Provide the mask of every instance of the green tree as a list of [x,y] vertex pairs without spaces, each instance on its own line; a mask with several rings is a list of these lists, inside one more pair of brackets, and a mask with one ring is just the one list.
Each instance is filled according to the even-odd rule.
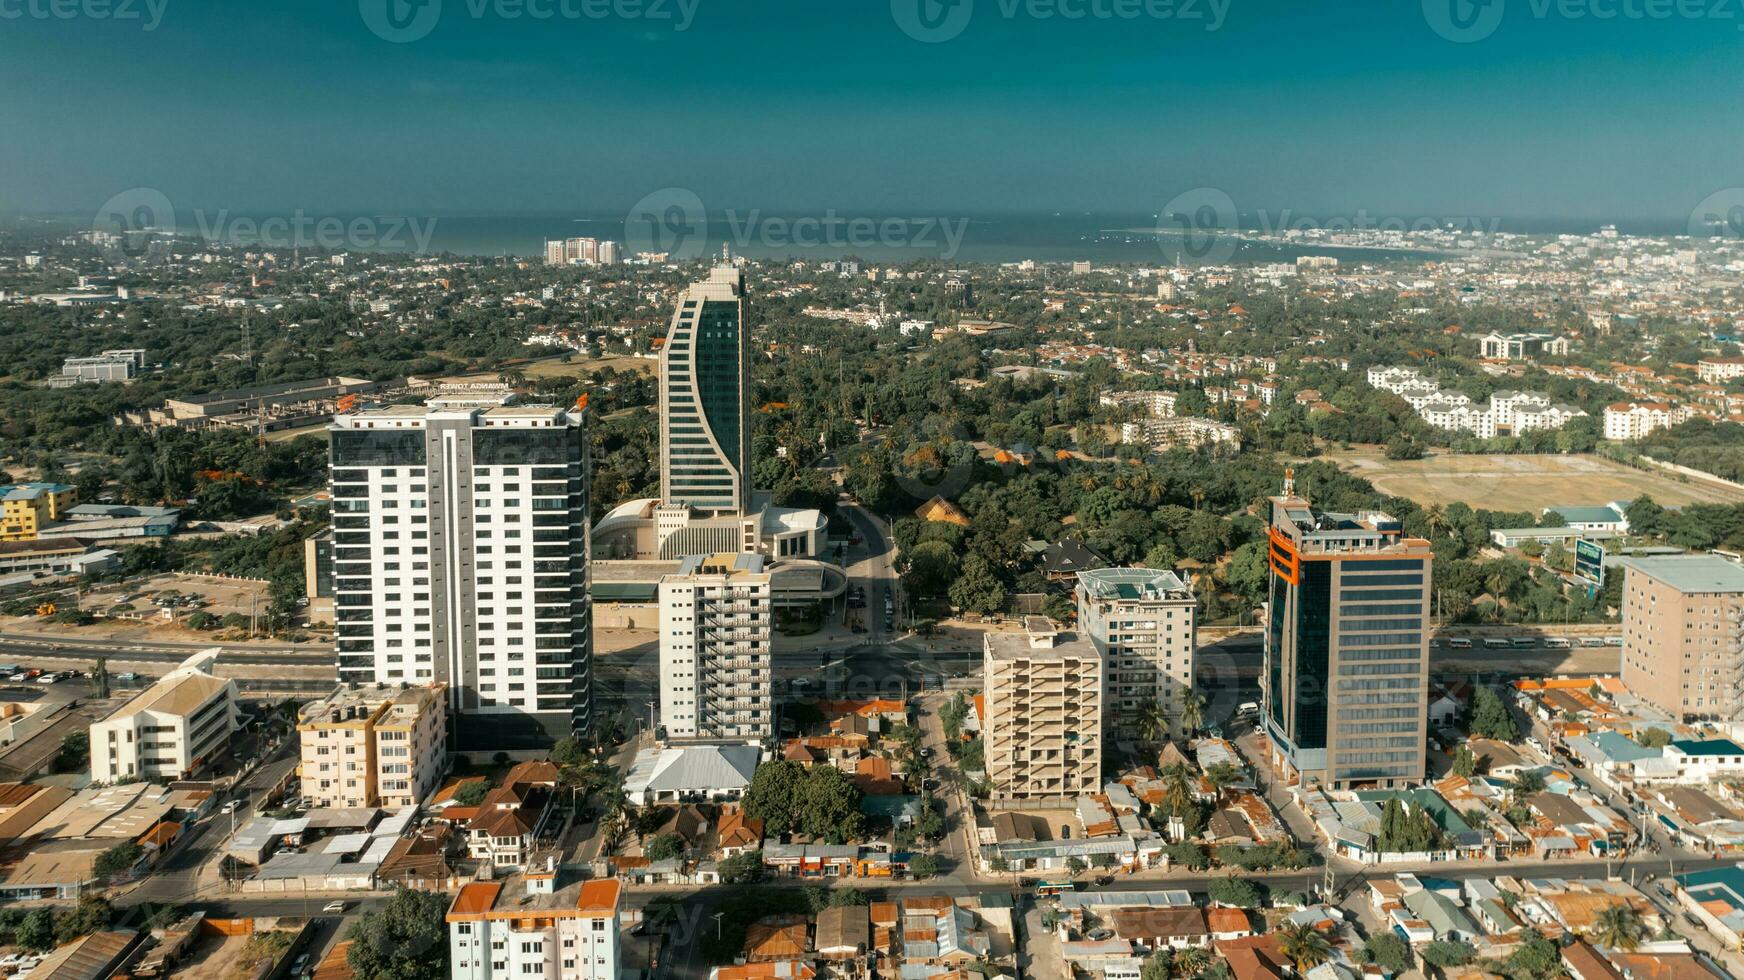
[[723,883],[734,885],[749,884],[762,880],[765,869],[761,850],[738,854],[722,860],[717,864]]
[[1462,745],[1457,748],[1454,756],[1451,770],[1453,775],[1470,778],[1477,773],[1477,760],[1471,749],[1467,746]]
[[1637,733],[1637,741],[1644,747],[1658,749],[1670,744],[1672,737],[1670,733],[1663,728],[1655,727],[1650,727]]
[[55,922],[55,939],[58,945],[68,943],[82,936],[108,928],[115,919],[115,911],[109,900],[100,894],[86,893],[81,896],[73,908],[58,915]]
[[1211,900],[1219,905],[1242,908],[1254,908],[1260,906],[1261,896],[1255,884],[1245,879],[1233,878],[1215,878],[1208,887],[1208,895]]
[[124,841],[100,853],[93,862],[93,872],[102,878],[124,873],[133,867],[143,854],[143,848],[134,841]]
[[457,806],[470,807],[479,805],[490,791],[491,786],[488,780],[483,778],[479,778],[463,783],[455,792],[453,798]]
[[915,878],[920,879],[929,878],[939,874],[941,867],[939,859],[932,854],[922,853],[911,857],[908,864],[909,873]]
[[1368,938],[1361,949],[1359,957],[1363,962],[1377,964],[1395,976],[1402,974],[1410,968],[1412,960],[1410,946],[1394,932],[1384,930]]
[[652,861],[662,861],[674,859],[682,856],[686,849],[683,839],[676,834],[669,833],[657,836],[649,845],[647,849],[647,857]]
[[364,912],[353,924],[346,937],[352,941],[347,961],[358,980],[444,980],[448,975],[449,947],[445,917],[449,904],[448,898],[440,893],[414,890],[400,890],[381,908]]
[[1516,725],[1506,705],[1493,689],[1480,687],[1474,691],[1470,731],[1473,736],[1510,742],[1516,740],[1518,736]]
[[1420,952],[1421,957],[1426,963],[1444,970],[1468,964],[1475,958],[1475,950],[1470,946],[1462,942],[1443,940],[1436,940],[1424,946]]
[[805,770],[796,763],[780,761],[762,764],[755,770],[752,781],[745,794],[742,804],[747,816],[764,821],[766,835],[774,836],[784,835],[794,829],[796,814],[794,808],[800,785],[805,777]]
[[29,952],[46,952],[52,950],[55,945],[54,916],[48,907],[37,907],[26,913],[14,932],[14,942]]

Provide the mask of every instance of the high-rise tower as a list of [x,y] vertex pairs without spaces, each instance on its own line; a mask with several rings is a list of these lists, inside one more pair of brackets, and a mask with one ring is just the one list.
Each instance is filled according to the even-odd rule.
[[734,266],[720,266],[704,281],[693,284],[680,295],[661,356],[660,392],[661,440],[661,495],[667,504],[683,504],[705,514],[742,514],[750,510],[750,346],[746,291],[741,270]]
[[1298,779],[1318,782],[1331,789],[1361,784],[1397,787],[1418,783],[1425,777],[1429,619],[1433,554],[1427,541],[1403,537],[1400,523],[1384,513],[1341,514],[1315,510],[1287,484],[1284,495],[1271,498],[1269,601],[1262,686],[1265,722],[1276,762]]
[[591,619],[589,601],[589,471],[584,410],[513,404],[511,395],[435,398],[425,406],[398,406],[338,416],[329,430],[338,669],[341,681],[384,685],[446,683],[457,741],[464,747],[507,748],[548,744],[550,736],[591,726]]

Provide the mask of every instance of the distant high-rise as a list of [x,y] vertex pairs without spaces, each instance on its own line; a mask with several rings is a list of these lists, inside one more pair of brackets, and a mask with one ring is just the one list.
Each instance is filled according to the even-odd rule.
[[1103,708],[1106,723],[1117,733],[1128,736],[1139,734],[1147,705],[1161,705],[1171,733],[1181,732],[1184,697],[1194,684],[1195,624],[1196,600],[1191,590],[1175,573],[1141,568],[1108,568],[1079,572],[1075,591],[1079,625],[1103,657],[1105,677]]
[[746,290],[740,268],[720,265],[704,280],[682,291],[661,355],[660,391],[661,445],[661,496],[668,504],[684,504],[706,514],[742,514],[750,508],[750,345]]
[[696,740],[757,742],[773,734],[773,705],[770,658],[773,618],[771,576],[764,571],[765,557],[751,552],[686,557],[676,573],[664,576],[659,584],[660,710],[665,737],[673,741]]
[[1340,514],[1315,510],[1287,484],[1284,495],[1271,498],[1269,602],[1262,687],[1265,721],[1276,762],[1297,779],[1339,789],[1361,784],[1395,787],[1418,783],[1425,777],[1429,619],[1433,555],[1426,540],[1403,538],[1398,521],[1382,513]]
[[598,250],[598,260],[601,265],[615,265],[621,261],[621,249],[619,243],[615,241],[605,240],[599,243]]
[[[584,265],[615,263],[618,246],[616,242],[604,242],[588,236],[558,240],[548,240],[545,244],[545,260],[547,265]],[[604,256],[608,245],[613,256],[610,260]]]
[[591,622],[589,602],[589,468],[583,411],[512,403],[512,396],[496,393],[478,397],[438,397],[425,406],[398,406],[338,416],[329,431],[338,670],[342,681],[364,684],[445,684],[457,736],[464,747],[507,748],[547,744],[550,734],[584,730],[591,724]]

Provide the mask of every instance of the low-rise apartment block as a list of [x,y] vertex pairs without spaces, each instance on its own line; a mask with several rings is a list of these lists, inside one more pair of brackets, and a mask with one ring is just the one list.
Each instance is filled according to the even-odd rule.
[[1687,420],[1690,416],[1688,409],[1665,402],[1621,402],[1608,405],[1605,410],[1603,428],[1604,438],[1616,441],[1629,441],[1641,439],[1658,430],[1671,427]]
[[215,649],[195,655],[105,719],[90,726],[91,779],[98,783],[114,783],[125,779],[172,780],[188,778],[229,747],[227,742],[237,726],[238,690],[233,680],[214,676],[209,672],[220,651]]
[[303,794],[311,806],[341,808],[382,807],[395,808],[420,804],[435,788],[446,768],[446,717],[445,684],[414,687],[371,686],[341,689],[302,708],[298,723]]
[[984,680],[986,761],[994,799],[1059,800],[1097,791],[1100,785],[1104,667],[1102,655],[1088,638],[1061,629],[1046,617],[1026,617],[1022,634],[988,632],[984,637]]
[[62,519],[62,515],[77,503],[76,489],[69,484],[37,482],[0,486],[0,541],[34,540],[42,527]]
[[457,980],[617,980],[619,972],[621,883],[615,879],[567,882],[560,885],[554,859],[514,879],[468,883],[457,894],[446,917],[450,947],[451,976]]
[[1716,555],[1691,555],[1625,559],[1622,602],[1623,650],[1623,680],[1629,689],[1679,719],[1733,720],[1744,699],[1744,566]]
[[1700,380],[1709,383],[1718,383],[1744,376],[1744,357],[1712,357],[1699,360],[1697,366]]

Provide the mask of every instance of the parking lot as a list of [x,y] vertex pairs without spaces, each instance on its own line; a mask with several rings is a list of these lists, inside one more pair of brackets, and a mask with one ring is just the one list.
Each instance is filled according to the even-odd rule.
[[162,615],[166,613],[180,618],[200,610],[220,618],[229,614],[248,616],[262,612],[267,608],[269,583],[263,580],[192,574],[172,573],[155,576],[142,583],[91,592],[85,598],[84,607],[95,612],[104,612],[114,615]]

